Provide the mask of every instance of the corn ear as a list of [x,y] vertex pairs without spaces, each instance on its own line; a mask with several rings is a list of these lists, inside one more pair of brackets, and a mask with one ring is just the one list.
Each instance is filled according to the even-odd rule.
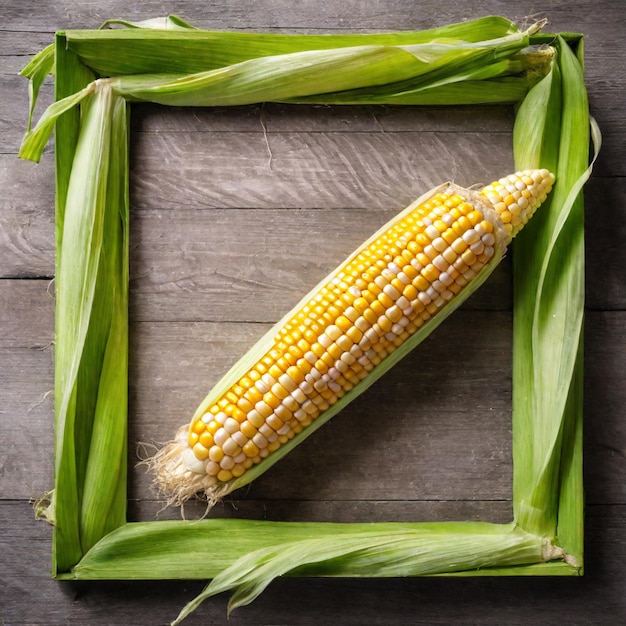
[[499,262],[509,242],[528,221],[549,193],[555,177],[545,170],[519,172],[485,187],[478,193],[449,184],[430,191],[382,227],[314,289],[245,355],[208,395],[197,410],[189,426],[182,427],[174,440],[148,462],[156,481],[173,503],[179,504],[200,491],[212,506],[219,498],[259,476],[356,397],[427,336],[483,283]]

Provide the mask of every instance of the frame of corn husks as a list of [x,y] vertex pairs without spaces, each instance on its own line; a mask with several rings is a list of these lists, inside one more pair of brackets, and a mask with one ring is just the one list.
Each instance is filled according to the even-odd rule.
[[[19,156],[38,161],[51,132],[55,130],[57,269],[55,367],[55,484],[49,500],[38,512],[53,524],[53,575],[60,579],[123,579],[190,578],[214,579],[180,614],[181,620],[207,596],[235,588],[230,607],[249,603],[277,576],[560,575],[581,575],[583,568],[582,416],[584,273],[583,185],[591,173],[589,136],[598,152],[601,136],[589,114],[583,75],[583,42],[581,34],[543,34],[539,24],[522,31],[503,17],[490,17],[426,31],[368,35],[287,35],[201,31],[173,16],[113,29],[63,32],[21,72],[31,80],[29,127]],[[517,107],[512,146],[517,169],[546,167],[556,174],[557,184],[546,204],[514,244],[513,399],[513,520],[505,525],[482,522],[382,523],[288,523],[215,518],[196,521],[126,522],[128,363],[129,116],[132,103],[142,101],[178,106],[221,106],[273,101],[292,103],[417,105],[498,104]],[[32,130],[30,122],[40,85],[51,71],[55,76],[55,100]],[[358,394],[359,389],[343,398],[342,407]]]

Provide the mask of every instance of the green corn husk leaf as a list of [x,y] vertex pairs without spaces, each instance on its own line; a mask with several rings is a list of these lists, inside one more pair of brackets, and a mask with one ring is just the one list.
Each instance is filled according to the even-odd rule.
[[[126,432],[127,340],[127,220],[127,143],[126,104],[109,89],[103,88],[86,95],[81,111],[69,110],[56,123],[67,132],[56,136],[57,168],[57,235],[55,377],[56,448],[55,453],[55,489],[50,509],[45,514],[55,522],[53,572],[65,571],[79,559],[86,548],[102,537],[102,533],[125,523],[126,478]],[[64,52],[57,49],[57,63],[74,65],[74,57]],[[112,443],[122,448],[117,458],[118,470],[111,465]],[[59,76],[70,74],[81,80],[82,73],[60,71]],[[56,89],[73,89],[60,80]],[[107,462],[98,466],[98,450]]]
[[[428,522],[410,523],[390,522],[368,523],[286,522],[214,518],[195,521],[159,521],[130,523],[111,532],[90,550],[71,571],[59,578],[80,580],[143,579],[210,579],[251,553],[312,540],[332,543],[338,539],[365,538],[375,535],[411,534],[424,542],[424,550],[436,550],[451,558],[455,548],[450,538],[467,535],[469,541],[486,537],[512,537],[522,540],[520,546],[531,546],[532,560],[518,559],[519,553],[494,558],[490,565],[469,562],[481,551],[475,545],[464,557],[470,574],[501,573],[523,575],[528,567],[505,570],[506,564],[541,563],[544,567],[546,559],[561,559],[563,552],[541,538],[526,536],[525,531],[516,531],[511,524],[492,524],[484,522]],[[353,555],[344,561],[339,556],[331,562],[296,569],[295,561],[293,575],[357,575],[352,563],[358,563]],[[397,555],[392,559],[381,559],[376,567],[390,575],[402,575]],[[430,564],[439,573],[461,575],[465,573],[442,562]],[[554,560],[548,573],[571,574],[572,568]],[[358,576],[368,576],[367,571],[360,570]],[[417,555],[414,551],[407,556],[414,560]],[[363,569],[367,562],[358,561]],[[489,568],[477,572],[476,567]],[[543,570],[532,570],[535,574]]]
[[[175,106],[230,106],[272,101],[358,104],[377,103],[402,104],[434,103],[442,104],[513,102],[519,100],[532,84],[534,75],[541,72],[549,53],[519,54],[529,44],[529,38],[541,25],[536,25],[527,30],[484,41],[440,40],[402,45],[366,45],[295,51],[282,54],[255,57],[199,73],[173,76],[166,73],[122,75],[108,79],[117,93],[130,101],[146,101]],[[103,79],[54,104],[46,111],[35,129],[26,133],[19,155],[37,161],[58,117],[79,103],[102,83]],[[140,29],[132,32],[151,37],[160,31]]]
[[[103,235],[103,204],[106,198],[107,172],[109,154],[110,132],[106,112],[112,95],[110,91],[100,91],[88,105],[84,117],[68,190],[64,226],[63,238],[73,244],[64,248],[57,272],[57,330],[55,348],[55,396],[57,420],[56,425],[55,499],[56,541],[74,547],[69,556],[64,549],[63,554],[73,559],[80,544],[79,521],[75,516],[81,505],[80,481],[80,463],[73,462],[81,451],[74,438],[76,411],[82,407],[77,389],[83,354],[89,333],[98,326],[92,319],[92,315]],[[58,558],[60,568],[74,563],[65,563]],[[66,540],[62,537],[65,532],[71,534]]]
[[[56,191],[55,214],[55,234],[57,275],[62,253],[64,217],[68,188],[81,126],[81,114],[80,107],[76,106],[69,109],[56,119],[54,153],[55,151],[55,179]],[[54,71],[55,77],[55,101],[59,102],[81,91],[95,79],[94,73],[85,66],[75,54],[67,50],[66,42],[62,36],[57,36],[55,43],[54,55],[55,63]],[[43,150],[44,144],[40,144],[42,149],[32,155],[33,160],[39,159]]]
[[[29,114],[27,126],[27,134],[31,130],[33,114],[40,88],[47,76],[54,73],[55,51],[55,44],[52,43],[35,55],[27,65],[18,74],[25,77],[29,80],[28,86],[29,92]],[[115,24],[119,24],[131,28],[144,28],[170,30],[196,30],[194,27],[175,15],[171,15],[166,17],[146,20],[142,22],[133,23],[123,20],[107,20],[100,28]],[[24,155],[23,158],[38,161],[39,157],[44,146],[35,146],[32,153]],[[56,110],[52,104],[51,110],[47,112],[50,120],[47,124],[54,125],[55,120],[65,111]],[[68,101],[63,106],[66,110],[77,104],[83,98],[76,93],[77,98],[74,102]],[[51,127],[44,142],[44,144],[52,131]],[[43,118],[38,124],[47,123]]]
[[324,34],[320,35],[260,33],[229,31],[171,30],[138,28],[126,31],[68,31],[64,33],[68,48],[80,57],[85,64],[104,76],[153,73],[190,74],[224,67],[251,59],[311,50],[326,50],[365,45],[388,46],[412,45],[434,42],[477,42],[505,37],[519,32],[518,26],[506,19],[498,16],[489,16],[478,19],[426,30],[388,33],[350,34]]
[[[337,547],[340,541],[366,541],[370,537],[393,539],[395,535],[409,536],[422,543],[421,549],[407,553],[406,557],[415,562],[414,567],[429,567],[432,573],[458,573],[459,564],[450,568],[448,559],[453,559],[454,546],[451,539],[466,535],[469,541],[512,541],[527,554],[521,558],[519,551],[503,558],[511,563],[543,562],[547,559],[560,558],[561,552],[537,537],[532,537],[508,524],[502,525],[483,522],[432,522],[406,523],[394,522],[362,523],[304,522],[273,522],[253,520],[213,518],[196,521],[159,521],[130,523],[111,532],[89,551],[64,579],[153,579],[214,578],[239,560],[257,552],[272,552],[287,544],[291,548],[305,542],[316,541]],[[353,576],[358,565],[360,576],[366,576],[367,563],[371,557],[363,558],[359,555],[349,555],[345,560],[338,554],[329,563],[326,559],[314,565],[310,563],[298,569],[294,560],[292,575]],[[463,557],[468,568],[490,567],[503,564],[502,558],[489,559],[475,544]],[[396,554],[393,559],[379,558],[376,564],[378,575],[393,576],[401,575],[402,557]],[[424,553],[425,562],[421,566],[416,563],[420,551]],[[440,553],[436,559],[431,560],[435,553]]]
[[435,70],[403,83],[395,83],[363,89],[352,90],[318,96],[300,97],[295,101],[302,103],[354,104],[443,105],[505,103],[515,103],[521,101],[530,88],[547,73],[554,51],[549,46],[533,49],[524,49],[503,59],[491,61],[488,54],[482,61],[474,57],[468,61],[459,60],[445,66],[439,71]]
[[29,79],[29,113],[27,127],[28,132],[31,128],[33,115],[40,88],[46,78],[53,71],[54,63],[54,42],[34,56],[32,60],[21,70],[20,75]]
[[99,27],[102,29],[112,25],[119,25],[133,29],[146,29],[169,30],[197,30],[197,28],[175,15],[170,14],[168,16],[144,20],[137,22],[132,22],[121,19],[108,19]]
[[127,149],[127,103],[117,96],[111,106],[111,146],[107,193],[103,229],[107,236],[103,238],[100,272],[107,281],[111,300],[109,304],[111,315],[105,349],[103,356],[88,455],[86,463],[81,512],[81,542],[84,552],[110,531],[125,524],[125,506],[117,506],[118,501],[125,502],[127,465],[126,438],[119,435],[127,431],[128,377],[128,221],[127,178],[128,172]]
[[[362,46],[325,50],[313,50],[256,58],[218,69],[182,77],[140,75],[119,77],[115,83],[115,89],[130,100],[142,100],[177,106],[216,106],[248,104],[267,101],[295,101],[316,95],[319,101],[325,101],[323,94],[361,90],[375,94],[382,84],[388,94],[400,93],[421,86],[438,86],[441,81],[456,82],[477,66],[511,56],[527,46],[532,29],[523,33],[517,33],[493,40],[473,43],[462,42],[417,44],[402,46]],[[348,93],[346,103],[351,102]]]
[[186,605],[172,625],[179,624],[206,599],[225,591],[236,589],[228,605],[228,611],[250,603],[277,577],[291,572],[299,575],[391,577],[431,575],[484,568],[496,565],[535,563],[547,559],[549,554],[543,541],[522,531],[513,524],[500,526],[485,524],[442,523],[431,529],[417,525],[407,529],[397,527],[385,530],[381,528],[361,533],[355,530],[348,534],[338,534],[286,542],[249,553],[218,574],[197,597]]
[[[351,97],[349,102],[344,102],[341,96],[333,96],[326,98],[324,104],[354,104],[365,103],[373,105],[379,104],[394,105],[429,105],[440,106],[504,104],[510,104],[520,101],[532,86],[527,77],[503,77],[488,80],[455,82],[434,87],[426,87],[415,89],[405,93],[392,94],[384,96],[375,96],[359,98]],[[307,99],[300,99],[298,103],[307,103]]]
[[[584,303],[584,259],[582,186],[592,172],[588,162],[590,120],[581,64],[563,38],[557,40],[559,62],[548,76],[527,96],[518,113],[514,134],[514,146],[517,167],[547,167],[556,173],[557,183],[545,208],[529,226],[529,231],[515,248],[516,273],[515,278],[513,396],[515,460],[514,477],[515,513],[518,523],[530,532],[550,538],[556,537],[562,496],[563,472],[569,462],[575,439],[579,435],[581,398],[582,334]],[[591,120],[596,157],[600,146],[599,130]],[[583,507],[579,493],[571,495]],[[582,520],[582,509],[577,517]]]
[[95,92],[97,83],[91,83],[79,91],[61,100],[56,101],[48,107],[38,122],[36,128],[31,131],[29,126],[29,130],[25,136],[19,152],[19,157],[30,160],[35,162],[39,162],[44,149],[55,127],[57,120],[64,114],[74,108]]
[[[501,102],[519,102],[534,83],[547,73],[554,51],[549,47],[532,50],[523,48],[511,54],[513,48],[498,45],[493,48],[488,41],[468,47],[465,58],[460,45],[456,44],[457,52],[453,59],[437,68],[436,64],[431,64],[429,71],[423,75],[418,75],[406,81],[318,96],[301,97],[296,101],[318,103],[321,97],[326,104],[373,104],[377,103],[394,104],[436,104],[481,103],[477,96],[482,90],[482,98],[485,103],[496,102],[498,97]],[[503,94],[494,93],[496,86],[516,87],[504,99]],[[514,45],[510,35],[508,45]],[[430,102],[424,99],[427,94]],[[475,87],[476,95],[472,94]]]

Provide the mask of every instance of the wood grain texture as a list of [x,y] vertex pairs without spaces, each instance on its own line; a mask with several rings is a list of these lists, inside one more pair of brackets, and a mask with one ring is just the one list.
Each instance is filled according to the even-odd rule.
[[[131,171],[136,178],[132,199],[135,206],[167,209],[252,207],[257,208],[358,208],[367,206],[377,209],[388,208],[391,201],[399,211],[429,189],[450,179],[460,184],[471,185],[480,180],[490,182],[498,171],[514,169],[508,135],[487,133],[453,134],[413,133],[409,131],[401,133],[307,133],[283,134],[205,133],[148,134],[138,137],[135,143]],[[141,163],[140,173],[135,166],[138,159]],[[231,177],[237,171],[236,180]]]
[[[138,320],[243,321],[276,322],[362,242],[394,215],[397,211],[347,210],[299,210],[244,209],[238,210],[134,211],[131,221],[133,236],[131,259],[131,316]],[[483,309],[507,309],[511,303],[510,263],[508,259],[496,271],[491,281],[465,304],[464,308]]]
[[[383,3],[365,4],[356,0],[321,5],[314,0],[305,0],[296,7],[287,7],[279,0],[246,0],[236,3],[199,3],[194,0],[180,0],[176,6],[177,13],[201,28],[304,30],[385,31],[391,29],[419,29],[430,28],[457,21],[462,21],[488,14],[501,14],[523,24],[537,15],[530,2],[523,1],[512,6],[505,0],[483,0],[480,6],[459,7],[452,2],[437,3],[431,0],[422,3],[418,12],[412,2],[404,0],[387,0]],[[168,13],[161,0],[149,0],[138,5],[129,5],[121,0],[108,0],[106,5],[90,0],[79,3],[57,3],[47,8],[46,12],[38,11],[35,0],[9,0],[4,7],[4,23],[7,30],[52,32],[57,29],[78,28],[94,28],[111,16],[121,16],[129,20],[140,20]],[[587,3],[582,0],[575,0],[564,5],[556,0],[547,0],[542,6],[542,13],[550,15],[550,23],[555,31],[576,31],[580,26],[580,16],[589,16]],[[619,7],[618,0],[604,0],[603,11],[594,12],[594,20],[589,20],[588,29],[592,33],[605,31],[612,32],[611,25],[616,23],[610,8]]]
[[[269,208],[225,211],[197,208],[182,211],[132,208],[132,284],[131,315],[137,319],[240,319],[240,299],[255,298],[255,307],[265,311],[260,319],[274,321],[362,241],[393,215],[402,204],[388,199],[387,208],[318,209],[273,211]],[[52,276],[54,272],[54,188],[51,158],[37,165],[0,155],[0,178],[7,200],[0,215],[0,276],[7,278]],[[592,178],[586,190],[587,240],[587,308],[594,309],[626,308],[626,283],[622,278],[622,269],[626,264],[626,253],[622,244],[626,234],[625,178]],[[474,308],[504,308],[510,305],[510,259],[506,258],[492,279],[464,306]],[[236,290],[217,295],[227,285],[234,286]],[[203,175],[199,183],[210,189],[209,183]],[[207,245],[207,237],[214,237],[216,244]],[[172,194],[165,202],[172,203],[176,200]],[[232,245],[216,245],[226,240]]]
[[0,453],[0,498],[15,499],[38,498],[53,486],[51,451],[53,447],[53,375],[54,301],[48,289],[48,282],[41,280],[0,280],[0,327],[2,331],[0,342],[0,439],[3,443]]
[[132,118],[133,131],[138,133],[191,132],[241,131],[268,134],[283,132],[369,132],[373,133],[405,131],[450,133],[455,132],[511,132],[514,119],[513,107],[491,106],[427,107],[393,106],[378,105],[362,106],[291,105],[276,103],[244,106],[203,108],[193,107],[178,109],[174,124],[170,119],[171,107],[143,103],[138,105]]
[[626,250],[624,244],[626,240],[626,177],[617,178],[599,178],[587,187],[585,192],[586,266],[586,306],[591,309],[602,309],[626,310],[626,283],[623,272],[626,265]]
[[[523,22],[545,14],[552,30],[585,32],[586,74],[592,111],[604,134],[603,150],[586,193],[585,451],[586,521],[586,575],[581,579],[534,579],[278,580],[252,606],[235,612],[227,623],[225,596],[211,599],[188,624],[443,624],[624,624],[626,601],[623,591],[626,536],[625,389],[626,283],[623,279],[626,206],[623,37],[624,13],[621,0],[560,2],[485,0],[460,6],[453,0],[404,0],[284,3],[274,0],[211,1],[182,0],[174,7],[159,0],[130,4],[117,0],[41,3],[30,0],[4,0],[0,30],[0,454],[0,624],[167,624],[203,586],[198,582],[65,584],[49,579],[51,527],[33,519],[31,501],[53,485],[54,155],[50,144],[39,166],[16,159],[27,116],[27,88],[17,71],[62,28],[94,28],[107,18],[145,19],[173,11],[201,27],[282,32],[360,32],[429,27],[498,13]],[[509,108],[315,107],[268,104],[248,107],[176,110],[152,105],[135,106],[132,118],[131,385],[129,520],[178,519],[180,511],[163,508],[138,460],[138,444],[164,440],[190,415],[209,387],[268,327],[375,228],[444,176],[467,184],[492,178],[511,166],[510,139],[514,112]],[[510,258],[488,283],[449,321],[383,379],[253,485],[234,494],[211,512],[215,516],[301,521],[472,520],[508,521],[511,517],[510,402]],[[38,115],[52,98],[52,81],[43,85]],[[202,505],[189,505],[187,515],[202,515]]]

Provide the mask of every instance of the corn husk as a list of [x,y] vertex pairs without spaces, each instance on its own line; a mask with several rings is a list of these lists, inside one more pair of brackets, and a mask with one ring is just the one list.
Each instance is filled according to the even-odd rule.
[[[582,186],[592,172],[588,163],[590,122],[596,158],[602,142],[597,125],[590,119],[581,63],[563,39],[557,41],[559,61],[522,104],[516,120],[514,147],[517,167],[529,167],[539,163],[555,172],[558,182],[547,205],[530,228],[530,234],[515,248],[514,375],[514,444],[517,448],[514,472],[515,514],[519,524],[531,532],[553,538],[557,536],[577,546],[572,555],[582,547],[582,480],[580,459],[575,444],[581,438],[582,416],[582,372],[584,289],[584,243]],[[561,522],[566,519],[581,521],[565,532]],[[567,517],[559,515],[561,506],[569,510]],[[563,477],[574,471],[571,481]],[[582,565],[582,553],[575,556]]]
[[[429,38],[422,33],[365,36],[361,35],[314,36],[220,34],[186,29],[176,30],[131,29],[121,38],[111,31],[96,31],[88,35],[69,31],[61,36],[69,52],[76,48],[98,73],[115,69],[119,75],[106,79],[101,78],[50,106],[34,130],[27,132],[19,154],[23,158],[38,160],[56,119],[88,97],[101,86],[111,85],[115,93],[131,101],[146,101],[175,106],[233,106],[269,101],[356,104],[370,103],[411,104],[463,104],[517,102],[545,70],[552,54],[550,49],[528,53],[529,37],[540,28],[540,23],[520,32],[509,22],[487,20],[433,31]],[[114,42],[115,57],[131,64],[137,57],[137,43],[162,58],[166,42],[179,47],[170,51],[185,69],[194,65],[185,62],[180,46],[188,46],[191,55],[200,42],[211,54],[208,70],[190,73],[173,72],[169,61],[157,73],[131,72],[131,67],[153,69],[144,51],[141,61],[130,66],[114,63],[103,65],[93,61],[94,50],[109,49]],[[494,38],[479,40],[476,35],[483,30]]]
[[67,187],[67,200],[57,216],[58,236],[62,253],[57,256],[57,292],[56,323],[57,329],[55,345],[55,375],[56,429],[55,473],[57,477],[52,515],[55,521],[56,566],[63,570],[107,532],[125,522],[126,474],[126,437],[119,434],[126,431],[127,401],[127,359],[128,221],[126,139],[126,103],[109,90],[101,90],[85,105]]
[[[582,185],[590,173],[587,162],[589,118],[582,72],[582,42],[579,36],[558,37],[538,34],[536,26],[522,32],[504,18],[492,17],[429,31],[372,35],[273,35],[200,31],[175,18],[126,25],[127,30],[58,32],[54,49],[47,49],[24,70],[31,81],[31,116],[40,85],[54,57],[55,102],[26,135],[19,155],[37,161],[54,127],[57,183],[57,265],[55,490],[46,515],[54,523],[53,574],[61,578],[213,578],[205,590],[181,612],[180,621],[210,595],[235,589],[230,608],[251,602],[275,577],[285,575],[361,576],[454,575],[577,575],[582,571],[581,432],[583,269]],[[125,523],[128,236],[128,101],[148,101],[177,106],[233,105],[268,100],[289,102],[417,104],[522,103],[515,125],[514,152],[518,167],[545,167],[557,173],[557,185],[551,200],[515,243],[514,402],[514,520],[509,524],[470,523],[360,524],[292,524],[211,519],[194,522]],[[592,124],[597,151],[600,135]]]

